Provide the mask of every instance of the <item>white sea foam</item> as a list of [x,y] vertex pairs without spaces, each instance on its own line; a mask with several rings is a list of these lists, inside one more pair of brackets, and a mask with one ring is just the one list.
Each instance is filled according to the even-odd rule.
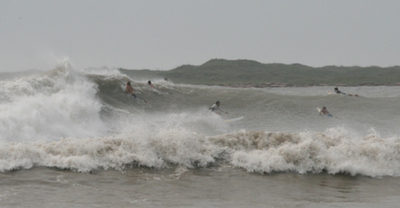
[[348,173],[354,175],[358,174],[377,177],[378,176],[396,176],[400,175],[400,138],[395,138],[385,139],[376,134],[371,134],[361,137],[355,137],[344,130],[339,128],[334,130],[329,129],[324,133],[318,133],[306,132],[297,134],[289,133],[248,132],[224,135],[212,138],[216,143],[230,146],[232,150],[232,164],[252,172],[269,173],[278,171],[295,171],[301,173],[307,173],[309,172],[318,173],[325,171],[332,174],[343,173]]
[[0,170],[5,171],[36,166],[54,167],[87,172],[92,170],[113,168],[121,170],[131,165],[158,168],[168,168],[170,164],[179,165],[183,168],[204,167],[215,164],[216,160],[222,160],[234,166],[242,168],[250,172],[268,173],[277,172],[320,173],[325,171],[331,174],[346,173],[353,175],[357,174],[375,177],[400,175],[400,138],[382,138],[378,135],[373,133],[360,137],[355,137],[344,129],[328,129],[325,133],[311,132],[294,133],[274,132],[253,132],[243,131],[215,136],[206,136],[197,134],[180,127],[161,129],[150,131],[143,125],[134,125],[123,130],[120,134],[108,137],[83,139],[67,138],[57,141],[25,143],[3,143],[0,147]]
[[72,71],[65,69],[57,69],[44,74],[21,78],[21,79],[0,82],[0,90],[3,94],[0,106],[0,130],[2,133],[0,136],[0,141],[8,141],[21,142],[43,140],[54,140],[69,136],[80,137],[94,136],[103,124],[99,116],[101,105],[99,101],[95,96],[97,91],[95,85],[89,82]]
[[16,169],[26,169],[34,166],[55,167],[63,169],[71,169],[83,172],[87,172],[101,168],[106,169],[110,168],[123,169],[126,165],[135,164],[142,166],[160,168],[168,167],[168,164],[178,164],[188,167],[193,167],[198,166],[203,167],[214,162],[214,158],[218,156],[218,151],[214,148],[208,148],[200,138],[192,133],[179,129],[161,130],[153,134],[139,136],[133,132],[137,132],[142,128],[138,127],[114,137],[84,139],[66,138],[58,141],[46,142],[22,143],[2,143],[0,146],[0,170],[5,171]]
[[88,68],[84,70],[81,71],[81,73],[89,75],[101,75],[109,78],[120,77],[127,77],[127,76],[120,73],[118,69],[114,68],[111,69],[107,67],[103,67],[99,68]]

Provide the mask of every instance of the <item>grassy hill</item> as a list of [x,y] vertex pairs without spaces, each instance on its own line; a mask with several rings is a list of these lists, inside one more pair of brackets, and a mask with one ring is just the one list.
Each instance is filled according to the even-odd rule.
[[316,68],[298,64],[293,64],[289,65],[283,64],[265,64],[250,60],[235,60],[213,59],[199,66],[188,65],[184,65],[168,71],[134,70],[119,69],[129,76],[145,78],[146,79],[166,77],[175,83],[213,85],[244,85],[249,84],[266,86],[270,86],[274,83],[283,83],[287,86],[329,85],[333,86],[340,85],[347,85],[351,86],[360,85],[400,85],[400,66],[386,67],[384,68],[375,66],[367,67],[361,67],[355,66],[351,67],[335,66],[328,66]]

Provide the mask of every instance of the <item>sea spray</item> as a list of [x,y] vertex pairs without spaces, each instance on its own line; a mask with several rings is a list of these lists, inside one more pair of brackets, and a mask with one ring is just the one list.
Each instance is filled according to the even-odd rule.
[[300,173],[320,173],[325,171],[331,174],[346,173],[353,175],[361,174],[375,177],[382,176],[398,176],[400,173],[400,156],[399,151],[400,139],[396,138],[388,139],[380,138],[379,135],[371,134],[361,137],[349,137],[345,134],[336,135],[332,135],[320,133],[305,133],[295,134],[291,133],[249,132],[240,132],[233,134],[227,134],[210,138],[211,140],[220,145],[228,145],[232,153],[232,159],[231,163],[235,166],[243,168],[251,172],[267,173],[293,171]]
[[18,141],[22,142],[44,140],[55,140],[70,136],[81,137],[93,136],[98,135],[96,132],[100,133],[103,125],[99,114],[101,106],[100,101],[95,97],[97,91],[94,84],[86,80],[72,71],[65,69],[54,69],[56,70],[41,74],[8,81],[4,81],[0,83],[1,90],[6,94],[0,106],[0,119],[2,123],[0,127],[1,134],[0,141]]

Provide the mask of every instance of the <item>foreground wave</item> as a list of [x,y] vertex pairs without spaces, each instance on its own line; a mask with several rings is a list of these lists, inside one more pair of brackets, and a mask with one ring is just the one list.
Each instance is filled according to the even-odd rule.
[[75,170],[81,172],[88,172],[96,170],[112,168],[122,170],[128,167],[143,166],[151,168],[167,168],[171,165],[181,165],[190,168],[205,168],[223,163],[244,169],[250,172],[266,173],[294,171],[302,174],[327,172],[331,174],[347,173],[353,175],[363,175],[375,177],[400,175],[400,138],[380,138],[376,133],[360,138],[350,137],[344,129],[329,129],[325,133],[305,132],[296,134],[279,132],[249,132],[245,131],[214,136],[203,136],[179,129],[170,129],[145,138],[121,137],[78,139],[68,138],[57,141],[28,143],[9,143],[1,145],[0,154],[0,170],[4,172],[17,169],[27,169],[37,166],[51,167]]

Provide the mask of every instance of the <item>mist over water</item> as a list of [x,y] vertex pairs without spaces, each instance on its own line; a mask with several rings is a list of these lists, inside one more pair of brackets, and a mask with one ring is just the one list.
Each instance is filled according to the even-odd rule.
[[[217,166],[221,164],[228,164],[250,172],[265,173],[282,172],[315,173],[327,172],[333,174],[344,173],[377,177],[382,176],[396,176],[400,175],[399,105],[400,87],[342,87],[341,91],[360,95],[360,97],[327,94],[334,87],[280,88],[233,88],[209,86],[182,85],[160,79],[151,79],[156,89],[151,88],[145,80],[127,76],[114,69],[103,68],[78,71],[64,66],[53,70],[19,77],[3,78],[0,82],[0,149],[0,170],[4,172],[16,169],[29,169],[33,167],[53,167],[84,172],[110,168],[121,170],[133,165],[165,169],[172,165],[178,165],[188,168]],[[131,81],[139,100],[125,94],[123,89],[126,81]],[[219,99],[221,108],[229,113],[220,115],[208,111],[209,107]],[[334,118],[318,115],[316,108],[326,106]],[[242,120],[228,123],[223,121],[242,116]],[[149,100],[147,105],[143,99]]]

